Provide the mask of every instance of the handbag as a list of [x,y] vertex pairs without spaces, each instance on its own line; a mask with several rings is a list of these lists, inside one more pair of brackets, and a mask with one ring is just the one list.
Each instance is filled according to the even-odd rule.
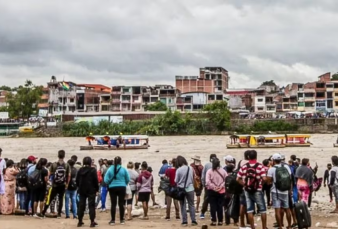
[[184,201],[186,194],[186,189],[185,191],[187,181],[190,168],[189,165],[187,171],[187,172],[184,185],[184,188],[176,187],[172,187],[170,190],[170,195],[173,199],[181,201]]
[[125,198],[127,200],[132,198],[132,193],[129,183],[126,187],[126,191]]
[[238,195],[233,195],[228,206],[228,209],[227,214],[233,219],[238,219],[240,215],[240,196]]
[[164,191],[167,196],[170,190],[170,180],[166,177],[164,177],[164,178],[160,180],[160,184],[158,188],[158,193],[161,193],[159,192]]

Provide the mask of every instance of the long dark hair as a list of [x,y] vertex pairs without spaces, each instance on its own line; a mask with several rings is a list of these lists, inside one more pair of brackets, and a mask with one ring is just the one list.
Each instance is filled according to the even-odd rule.
[[178,156],[177,159],[177,167],[182,167],[184,165],[188,165],[187,160],[182,156]]
[[212,161],[212,170],[215,170],[213,171],[217,170],[220,166],[220,160],[218,158],[214,158]]
[[26,159],[25,158],[21,159],[21,160],[19,164],[19,168],[22,170],[26,169],[27,168],[27,164],[28,164]]
[[120,165],[121,167],[122,161],[121,157],[118,156],[114,158],[114,174],[116,177],[117,170],[117,166]]
[[48,161],[47,160],[46,158],[40,158],[36,166],[36,169],[40,170],[44,167],[42,166],[46,166]]

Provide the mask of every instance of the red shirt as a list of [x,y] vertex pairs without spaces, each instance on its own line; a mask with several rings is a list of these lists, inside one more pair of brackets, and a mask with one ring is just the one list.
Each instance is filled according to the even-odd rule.
[[[256,179],[260,180],[259,181],[259,185],[258,190],[262,191],[262,183],[263,177],[266,177],[266,171],[263,164],[260,163],[255,161],[249,161],[250,167],[253,167],[257,162],[258,164],[258,165],[256,169]],[[240,169],[237,175],[238,178],[242,178],[242,179],[244,182],[246,177],[247,171],[247,163],[240,168]]]
[[170,184],[173,187],[177,186],[176,185],[175,180],[176,172],[176,168],[172,167],[173,168],[168,168],[165,172],[165,176],[169,178]]

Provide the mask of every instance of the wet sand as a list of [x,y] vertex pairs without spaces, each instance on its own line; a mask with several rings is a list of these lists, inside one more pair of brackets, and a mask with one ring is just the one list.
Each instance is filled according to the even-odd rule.
[[[229,136],[176,136],[174,137],[150,137],[150,143],[151,147],[146,150],[102,151],[79,151],[79,145],[86,145],[84,138],[35,138],[31,139],[21,138],[14,139],[8,138],[0,138],[0,146],[3,150],[3,156],[17,161],[30,155],[34,155],[38,157],[44,157],[53,162],[57,160],[57,151],[61,149],[65,149],[67,159],[76,154],[81,161],[84,156],[91,156],[96,161],[100,158],[105,158],[112,159],[116,156],[121,156],[124,166],[130,161],[135,162],[147,161],[154,170],[156,201],[162,204],[164,199],[163,193],[156,194],[159,179],[157,175],[163,159],[170,159],[179,155],[186,157],[189,162],[191,157],[195,155],[201,156],[203,164],[207,162],[210,154],[214,153],[220,158],[229,154],[239,160],[243,158],[244,149],[226,149],[225,144],[229,142]],[[276,152],[283,154],[288,158],[293,154],[300,158],[308,157],[313,167],[317,163],[319,167],[318,177],[322,177],[327,163],[330,163],[330,157],[337,154],[338,148],[333,148],[333,144],[336,140],[337,136],[328,134],[322,135],[312,135],[311,141],[313,146],[306,148],[259,149],[257,150],[259,155],[258,159],[261,161]],[[19,228],[36,229],[50,227],[61,229],[75,227],[77,223],[73,220],[67,220],[45,219],[42,221],[26,217],[12,216],[0,216],[1,224],[0,229]],[[314,198],[318,204],[314,204],[315,211],[312,212],[314,225],[318,221],[324,226],[329,222],[335,221],[334,216],[327,216],[328,209],[333,208],[332,204],[328,203],[328,193],[327,189],[323,187]],[[165,215],[163,210],[150,210],[150,221],[142,221],[136,218],[131,222],[127,222],[124,227],[134,228],[145,227],[160,228],[165,227],[180,226],[180,221],[173,221],[167,222],[162,219]],[[109,213],[97,213],[100,228],[108,228],[109,217]],[[269,216],[269,228],[272,228],[273,218],[273,210]],[[200,224],[206,223],[209,224],[209,220],[199,221]],[[260,227],[260,221],[257,226]]]

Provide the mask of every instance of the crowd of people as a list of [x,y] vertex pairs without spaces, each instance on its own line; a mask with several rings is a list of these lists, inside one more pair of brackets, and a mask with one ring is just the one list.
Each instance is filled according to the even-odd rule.
[[[181,220],[183,226],[188,226],[188,212],[192,226],[198,225],[196,215],[203,221],[210,205],[211,226],[230,225],[231,221],[241,229],[255,228],[254,215],[260,215],[263,229],[267,229],[267,208],[274,208],[276,220],[274,228],[283,228],[285,215],[287,228],[297,228],[297,218],[295,214],[294,203],[304,201],[310,209],[313,192],[318,191],[322,182],[322,178],[317,178],[317,165],[311,168],[309,159],[305,158],[301,160],[293,154],[287,162],[283,155],[277,153],[259,163],[257,159],[257,152],[253,150],[246,150],[243,159],[238,161],[230,155],[224,156],[225,167],[221,167],[221,160],[214,154],[210,154],[210,161],[203,166],[199,156],[193,157],[190,165],[184,156],[179,156],[170,160],[163,160],[161,169],[158,174],[160,178],[159,191],[165,191],[166,220],[171,220],[171,206],[174,205],[175,215],[176,220]],[[111,218],[109,225],[116,225],[116,210],[119,210],[119,223],[123,225],[126,220],[132,220],[132,209],[138,202],[142,203],[143,213],[142,220],[148,220],[149,202],[152,198],[153,205],[157,205],[154,194],[154,180],[152,168],[146,162],[138,163],[129,162],[124,167],[121,157],[115,157],[114,160],[100,159],[97,166],[92,158],[86,156],[80,163],[74,154],[67,162],[65,150],[58,151],[58,160],[53,163],[44,158],[30,156],[17,163],[10,159],[2,158],[0,148],[0,211],[2,215],[7,215],[20,213],[38,218],[43,218],[56,212],[55,216],[60,219],[63,213],[67,219],[71,217],[78,220],[78,227],[82,227],[84,223],[84,214],[89,213],[90,227],[96,227],[96,209],[102,212],[106,212],[106,200],[109,192],[111,204]],[[333,156],[324,175],[324,187],[329,186],[330,202],[335,195],[336,209],[331,213],[338,213],[338,156]],[[63,202],[65,202],[65,214],[63,210]],[[204,191],[204,199],[200,199]]]

